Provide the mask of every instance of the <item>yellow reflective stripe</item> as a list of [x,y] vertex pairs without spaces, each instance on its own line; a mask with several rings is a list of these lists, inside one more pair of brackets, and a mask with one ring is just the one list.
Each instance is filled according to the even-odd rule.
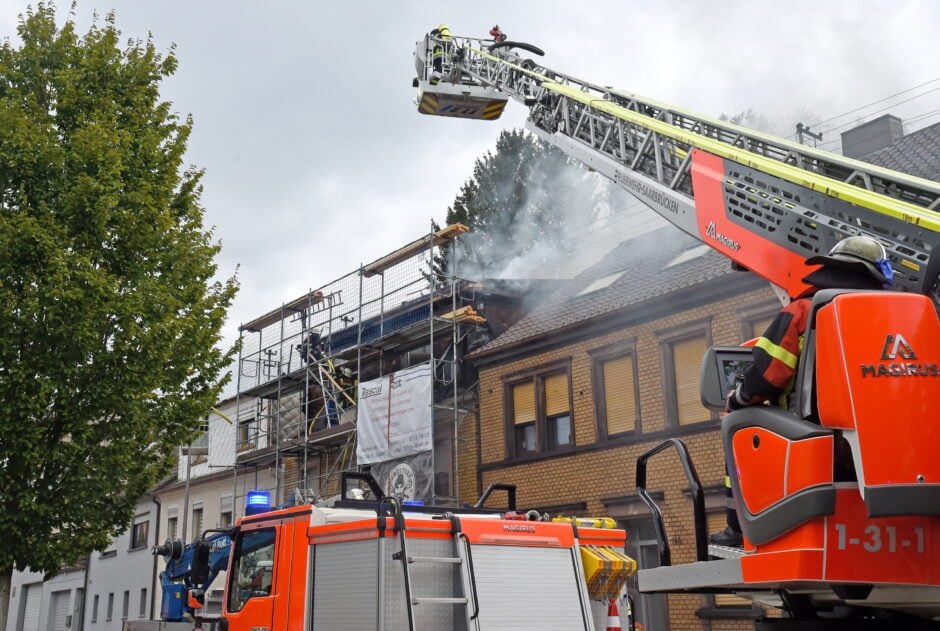
[[760,337],[755,345],[765,351],[772,357],[781,361],[790,368],[795,369],[798,363],[798,356],[775,344],[765,337]]
[[724,480],[725,484],[725,488],[732,488],[732,484],[730,476],[726,475],[725,476]]

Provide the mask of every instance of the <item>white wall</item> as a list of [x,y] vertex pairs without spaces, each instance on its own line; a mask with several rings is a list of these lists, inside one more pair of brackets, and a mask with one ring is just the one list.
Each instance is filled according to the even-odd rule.
[[[134,523],[146,522],[146,538],[132,545],[134,526],[115,538],[105,551],[92,553],[89,561],[85,611],[83,631],[119,631],[123,628],[125,593],[127,601],[127,620],[150,619],[154,590],[154,576],[155,558],[151,553],[151,547],[157,543],[158,505],[148,498],[138,503]],[[114,600],[109,620],[108,609],[109,596]],[[95,599],[97,595],[98,606],[95,612]]]

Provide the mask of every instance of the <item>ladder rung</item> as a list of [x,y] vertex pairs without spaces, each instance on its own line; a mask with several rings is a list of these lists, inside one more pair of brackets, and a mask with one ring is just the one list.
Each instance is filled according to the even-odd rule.
[[416,605],[421,604],[459,604],[464,605],[468,604],[468,599],[466,598],[424,597],[412,597],[412,604]]
[[462,564],[462,559],[458,557],[438,557],[416,556],[408,556],[407,559],[409,563],[431,563],[454,564]]

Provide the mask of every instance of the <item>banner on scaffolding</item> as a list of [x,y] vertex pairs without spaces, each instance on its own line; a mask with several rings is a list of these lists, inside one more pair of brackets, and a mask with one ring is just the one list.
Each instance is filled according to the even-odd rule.
[[432,428],[433,412],[433,393],[430,363],[424,363],[366,382],[360,383],[358,387],[357,428],[357,463],[370,464],[398,459],[431,450],[433,446]]
[[395,497],[400,501],[409,500],[415,500],[430,501],[433,493],[432,456],[432,451],[426,451],[409,457],[373,464],[371,468],[372,475],[383,488],[387,495]]

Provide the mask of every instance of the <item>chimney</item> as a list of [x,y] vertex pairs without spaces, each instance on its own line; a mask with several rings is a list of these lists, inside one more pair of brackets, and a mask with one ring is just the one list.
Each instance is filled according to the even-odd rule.
[[861,158],[892,144],[904,135],[902,121],[895,116],[887,114],[862,124],[841,134],[843,155],[850,158]]

